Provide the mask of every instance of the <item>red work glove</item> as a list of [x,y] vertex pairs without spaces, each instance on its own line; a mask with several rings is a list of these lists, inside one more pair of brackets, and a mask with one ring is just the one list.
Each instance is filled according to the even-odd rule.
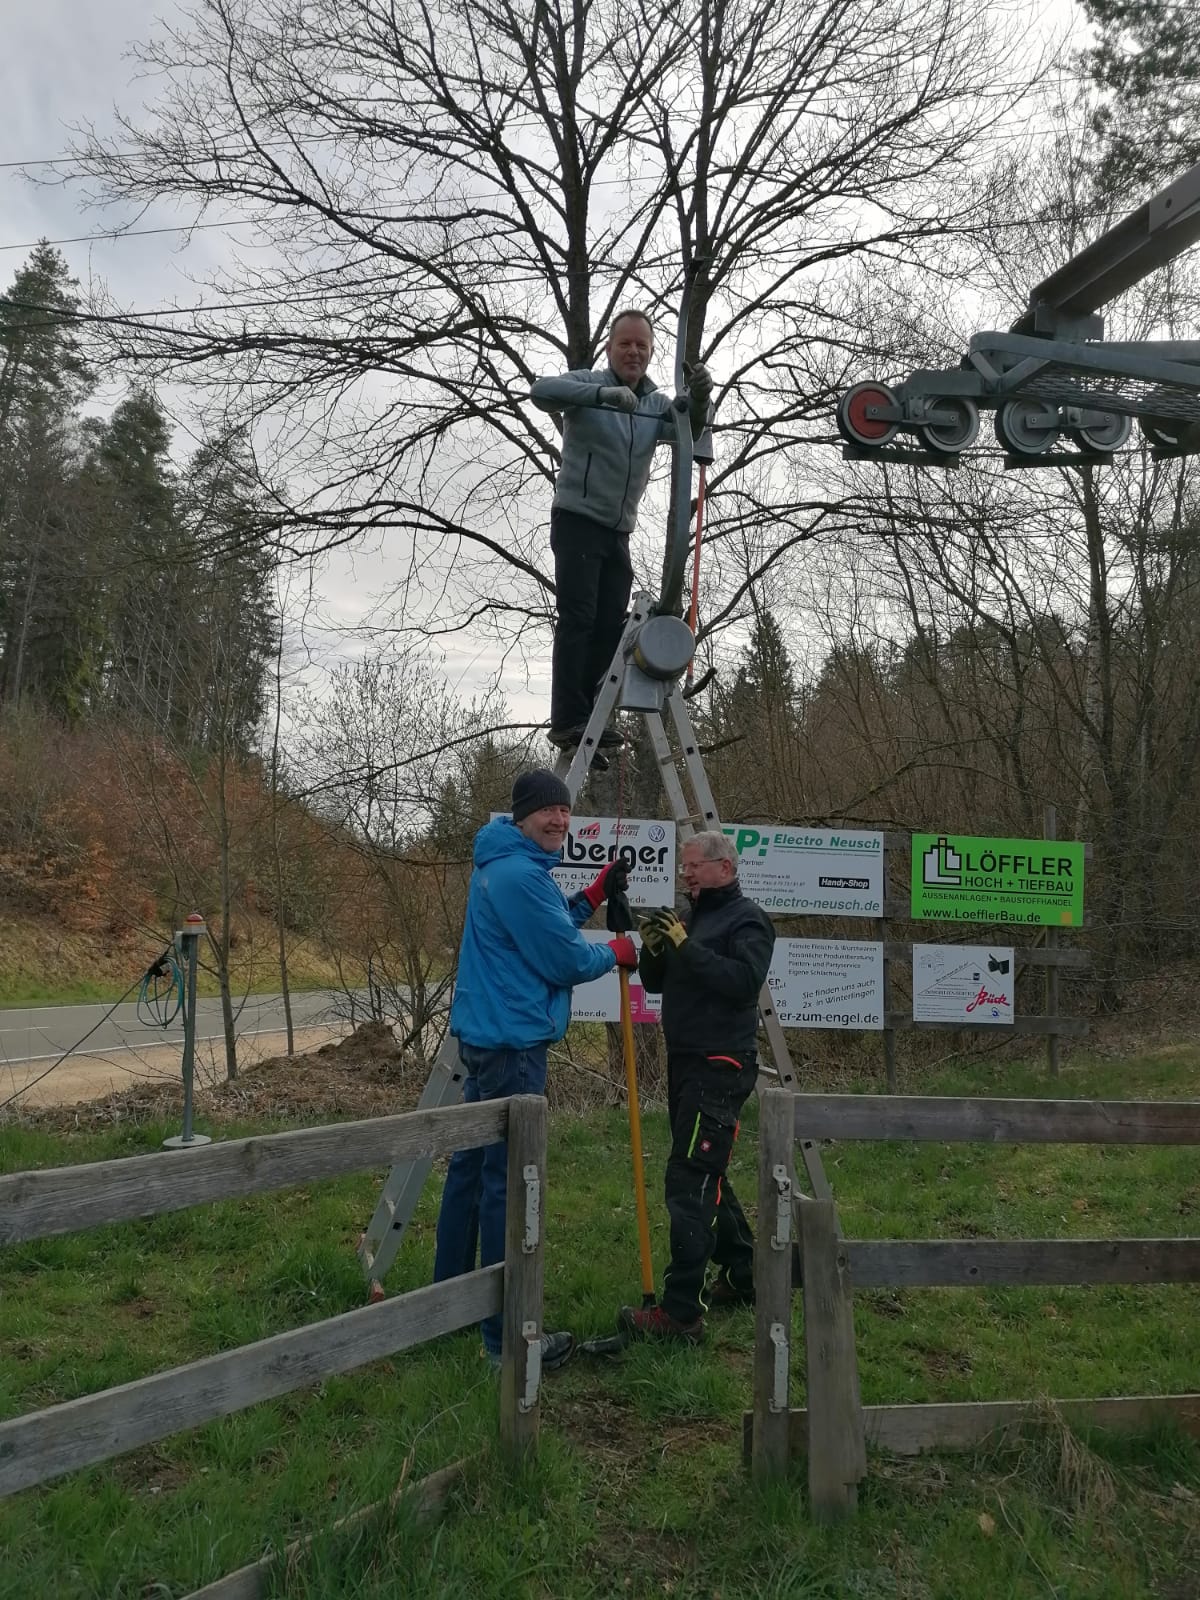
[[616,859],[605,866],[593,882],[583,890],[584,895],[593,911],[599,908],[611,892],[623,893],[628,888],[628,870],[624,861]]
[[609,941],[609,948],[613,950],[618,967],[636,970],[638,965],[638,951],[631,937],[627,935],[620,935]]

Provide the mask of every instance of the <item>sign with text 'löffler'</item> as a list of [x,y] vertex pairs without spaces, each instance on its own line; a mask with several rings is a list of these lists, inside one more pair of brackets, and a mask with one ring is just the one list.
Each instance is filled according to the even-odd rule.
[[1083,919],[1084,845],[1067,842],[914,833],[912,837],[912,915],[915,920],[996,923],[1080,927]]
[[883,915],[883,834],[856,830],[778,827],[767,824],[733,824],[724,826],[723,832],[735,841],[739,858],[739,878],[743,892],[767,912],[872,917]]

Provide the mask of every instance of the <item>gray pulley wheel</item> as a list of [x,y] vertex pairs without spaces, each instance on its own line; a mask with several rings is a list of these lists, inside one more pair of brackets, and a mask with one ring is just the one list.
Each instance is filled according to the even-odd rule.
[[1057,409],[1048,404],[1034,400],[1015,399],[1004,402],[997,410],[995,424],[997,438],[1006,451],[1017,455],[1038,456],[1047,453],[1059,439],[1060,425]]
[[1132,418],[1123,414],[1110,412],[1102,414],[1102,419],[1070,429],[1071,436],[1082,449],[1091,451],[1110,452],[1120,449],[1126,444],[1132,431]]
[[948,415],[952,414],[955,420],[921,423],[914,430],[929,450],[944,454],[956,454],[968,448],[975,442],[979,428],[979,413],[976,404],[970,398],[956,397],[943,397],[934,399],[931,409]]
[[649,619],[638,632],[632,652],[635,664],[651,678],[668,681],[678,678],[686,669],[694,654],[695,640],[687,624],[679,617],[660,615]]

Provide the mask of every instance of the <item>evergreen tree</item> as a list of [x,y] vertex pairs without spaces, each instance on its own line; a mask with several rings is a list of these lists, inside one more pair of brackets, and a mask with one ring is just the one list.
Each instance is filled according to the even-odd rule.
[[1151,188],[1167,182],[1200,158],[1200,6],[1180,4],[1177,0],[1080,0],[1085,14],[1097,31],[1096,43],[1083,52],[1082,65],[1107,96],[1092,119],[1105,145],[1098,177],[1107,194],[1130,188]]
[[94,384],[73,317],[75,282],[58,252],[42,242],[0,300],[0,698],[10,703],[32,696],[71,712],[80,710],[93,669],[90,563],[80,491],[81,432],[78,410]]

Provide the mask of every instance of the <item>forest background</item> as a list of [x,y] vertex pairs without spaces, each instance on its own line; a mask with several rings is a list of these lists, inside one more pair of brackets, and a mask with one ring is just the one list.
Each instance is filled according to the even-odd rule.
[[[554,609],[545,525],[558,433],[526,400],[539,373],[591,364],[613,311],[633,302],[654,314],[665,373],[682,274],[697,267],[688,352],[718,378],[717,461],[709,476],[695,720],[725,818],[1037,837],[1051,804],[1062,836],[1091,841],[1086,942],[1095,965],[1071,1003],[1111,1012],[1145,974],[1194,960],[1200,935],[1200,508],[1195,464],[1130,447],[1110,467],[1005,474],[998,447],[973,452],[955,473],[844,462],[831,424],[834,401],[848,382],[956,362],[971,331],[1010,324],[1036,281],[1199,154],[1193,133],[1200,22],[1178,6],[1087,0],[1064,35],[1054,6],[1031,31],[1028,8],[932,0],[795,9],[769,0],[611,6],[209,0],[140,47],[155,86],[148,114],[78,138],[59,174],[113,206],[170,203],[239,228],[240,248],[183,303],[133,307],[75,279],[68,245],[34,245],[0,298],[0,976],[6,1000],[92,983],[116,995],[194,905],[210,919],[213,970],[230,1016],[240,981],[287,989],[292,968],[355,988],[370,974],[409,1038],[420,1039],[452,976],[473,834],[524,764],[547,758],[530,684],[544,676]],[[1109,336],[1196,336],[1200,282],[1186,257],[1110,309]],[[332,551],[375,548],[381,579],[332,666],[311,638]],[[656,764],[641,739],[585,809],[661,814]],[[633,546],[639,583],[655,587],[666,507],[665,472],[652,487]],[[448,646],[484,662],[467,682],[445,664]],[[97,374],[125,397],[98,410]]]

